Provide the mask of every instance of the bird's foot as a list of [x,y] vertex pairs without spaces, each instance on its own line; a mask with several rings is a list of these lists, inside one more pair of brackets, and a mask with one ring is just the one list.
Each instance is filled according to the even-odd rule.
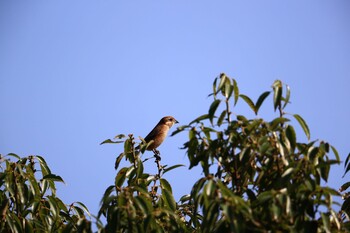
[[159,150],[155,149],[151,150],[156,154],[154,155],[160,155],[160,154]]

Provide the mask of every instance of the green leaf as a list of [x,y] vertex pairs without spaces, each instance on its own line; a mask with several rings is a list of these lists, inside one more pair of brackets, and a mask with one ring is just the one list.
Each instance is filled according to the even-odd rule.
[[282,177],[282,178],[291,174],[294,170],[294,168],[292,167],[288,167],[290,168],[286,169],[284,173],[283,173],[281,177]]
[[125,154],[123,153],[121,153],[116,159],[115,166],[115,170],[117,170],[121,161]]
[[42,179],[43,180],[49,180],[59,182],[65,183],[63,179],[59,176],[54,174],[47,174],[49,175],[45,175]]
[[[212,96],[213,94],[215,99],[217,92],[216,87],[218,78],[215,78],[212,87],[213,85],[213,91]],[[211,96],[210,94],[209,96]]]
[[161,178],[160,180],[160,184],[162,189],[167,189],[171,194],[172,192],[172,188],[169,182],[165,179]]
[[290,88],[287,84],[286,86],[286,90],[287,90],[286,96],[284,100],[284,104],[282,108],[284,109],[287,105],[289,103],[290,97]]
[[270,191],[266,191],[258,195],[257,200],[259,204],[262,204],[272,199],[273,197],[272,192]]
[[286,129],[286,135],[291,145],[292,149],[292,151],[294,151],[296,146],[296,142],[297,144],[296,139],[297,141],[296,137],[296,134],[294,128],[290,125],[288,125]]
[[32,225],[32,221],[31,221],[27,219],[25,219],[25,232],[28,233],[33,233],[34,231],[34,229]]
[[125,141],[113,141],[110,139],[106,139],[108,140],[104,140],[104,141],[100,143],[100,145],[105,144],[113,144],[122,143]]
[[141,195],[142,196],[136,196],[134,200],[139,209],[143,212],[144,215],[148,215],[153,212],[153,208],[152,204],[149,199],[148,199],[145,197]]
[[242,115],[237,115],[237,120],[242,121],[244,123],[245,123],[249,120],[247,118]]
[[273,100],[274,104],[274,109],[276,110],[280,105],[281,107],[282,91],[282,82],[280,80],[276,80],[273,85],[274,96]]
[[233,87],[229,78],[227,78],[225,82],[225,91],[224,89],[225,98],[228,99],[231,97],[233,91]]
[[43,176],[50,174],[51,174],[51,171],[48,166],[44,158],[40,156],[36,155],[38,156],[35,156],[35,157],[39,162],[41,169],[41,173],[42,171]]
[[247,96],[243,94],[238,95],[248,104],[255,114],[257,112],[256,109],[256,108],[252,100]]
[[173,136],[185,130],[185,129],[191,127],[187,125],[185,125],[177,127],[175,131],[174,130],[170,136]]
[[330,229],[330,220],[329,216],[324,213],[321,213],[323,225],[323,227],[326,233],[330,233],[331,232]]
[[220,76],[220,80],[217,91],[223,90],[222,89],[223,87],[227,78],[227,76],[223,73],[221,73]]
[[[350,153],[349,153],[346,159],[344,165],[344,169],[346,167],[349,161],[350,157]],[[334,147],[333,147],[332,147],[333,152],[338,155],[337,158],[338,156],[339,158],[339,154],[338,154],[337,149],[336,151]],[[333,149],[334,148],[334,150]]]
[[350,164],[349,162],[345,170],[343,177],[347,174],[346,173],[350,170]]
[[117,135],[113,138],[116,139],[121,139],[127,137],[123,134],[118,134],[120,135]]
[[310,139],[310,133],[309,128],[305,121],[304,120],[300,115],[296,114],[293,115],[296,120],[298,121],[305,133],[308,139],[309,141]]
[[216,188],[216,184],[211,178],[206,185],[204,187],[204,194],[209,197],[210,197]]
[[245,147],[247,148],[243,148],[239,154],[239,161],[243,162],[241,163],[244,164],[247,162],[248,162],[248,161],[250,157],[251,151],[249,147]]
[[82,207],[83,211],[90,216],[91,216],[91,215],[87,207],[81,202],[74,202],[81,207]]
[[347,197],[344,201],[341,207],[341,210],[344,211],[349,215],[350,213],[350,197]]
[[220,126],[222,125],[224,119],[227,114],[227,112],[225,109],[221,114],[219,118],[218,117],[217,125]]
[[265,99],[269,96],[270,92],[271,91],[267,91],[262,94],[260,96],[257,101],[255,105],[255,110],[256,110],[255,112],[256,116],[261,106]]
[[191,199],[191,195],[187,194],[187,195],[182,196],[179,201],[182,203],[189,201]]
[[207,179],[208,178],[204,177],[202,178],[195,183],[191,191],[191,197],[195,199],[198,199],[195,197],[197,197],[200,192],[200,191],[203,187],[203,186]]
[[237,83],[235,79],[231,79],[233,80],[233,84],[234,98],[234,106],[237,104],[239,96],[239,89]]
[[183,167],[186,165],[180,164],[176,164],[178,165],[174,165],[170,167],[166,168],[163,170],[163,174],[164,174],[169,171],[179,167]]
[[137,159],[137,163],[136,174],[137,178],[142,177],[144,171],[144,167],[142,161],[141,162],[140,158]]
[[210,117],[210,115],[209,114],[206,114],[202,115],[194,120],[190,122],[189,126],[190,125],[194,123],[197,123],[203,120],[211,118]]
[[216,111],[221,101],[222,100],[216,99],[218,100],[214,100],[209,109],[208,115],[210,120],[211,124],[213,124],[213,119]]
[[166,189],[162,189],[162,195],[166,204],[170,209],[170,210],[175,211],[176,209],[176,203],[172,194],[171,191]]
[[120,189],[122,186],[124,182],[126,177],[126,173],[128,169],[129,168],[125,167],[121,169],[118,173],[115,179],[115,185],[117,189]]
[[279,118],[275,118],[271,123],[270,121],[270,126],[271,130],[274,130],[272,131],[276,130],[277,127],[281,124],[283,124],[290,121],[290,119],[281,117],[277,117]]
[[18,155],[13,153],[9,153],[9,154],[6,155],[9,156],[10,156],[15,158],[19,160],[21,159],[19,155],[18,157]]

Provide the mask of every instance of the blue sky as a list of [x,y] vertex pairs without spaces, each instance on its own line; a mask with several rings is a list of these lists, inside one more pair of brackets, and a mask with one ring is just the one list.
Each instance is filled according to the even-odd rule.
[[[12,152],[24,156],[35,154],[44,156],[53,172],[63,177],[67,184],[59,186],[58,194],[67,204],[77,200],[85,203],[93,214],[97,214],[100,200],[106,188],[113,183],[116,172],[114,168],[115,157],[123,150],[121,145],[98,145],[104,140],[121,133],[144,137],[164,115],[173,115],[182,125],[207,112],[211,100],[208,96],[214,78],[222,72],[237,80],[241,92],[255,99],[263,92],[270,89],[274,79],[280,79],[292,88],[292,104],[286,111],[300,114],[308,122],[312,139],[322,139],[328,141],[336,147],[344,159],[350,151],[348,135],[350,131],[349,88],[350,64],[350,2],[345,0],[325,1],[172,1],[63,1],[0,1],[0,100],[1,108],[0,153],[5,154]],[[186,140],[187,134],[181,134],[168,138],[160,148],[164,164],[188,164],[185,151],[179,149]],[[180,168],[165,176],[172,184],[177,198],[190,192],[190,188],[200,175],[200,170]],[[341,179],[344,170],[342,165],[333,168],[328,185],[336,189],[348,179]],[[270,101],[259,116],[269,120],[274,116]],[[252,116],[247,107],[240,103],[234,110],[237,114]],[[156,165],[152,161],[146,167],[151,173]],[[306,140],[299,127],[299,140]]]

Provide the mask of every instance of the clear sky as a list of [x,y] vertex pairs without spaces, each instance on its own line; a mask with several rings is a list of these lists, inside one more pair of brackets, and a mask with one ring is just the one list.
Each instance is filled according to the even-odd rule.
[[[115,157],[122,151],[122,145],[98,145],[104,140],[121,133],[144,137],[163,116],[172,114],[182,125],[207,112],[211,100],[208,96],[214,79],[221,71],[236,79],[241,91],[255,100],[262,92],[269,90],[274,79],[280,79],[292,88],[292,104],[286,111],[300,114],[308,122],[312,139],[322,139],[328,141],[337,148],[344,159],[350,151],[349,135],[350,129],[349,88],[350,78],[350,2],[346,0],[244,1],[96,1],[79,0],[73,1],[34,1],[2,0],[0,4],[0,153],[5,154],[12,152],[21,156],[40,155],[46,159],[53,173],[61,175],[67,184],[59,186],[58,195],[68,204],[74,201],[84,202],[93,214],[97,214],[99,203],[106,188],[113,183],[116,172],[114,168]],[[176,199],[190,192],[190,188],[200,175],[200,169],[177,168],[164,176],[172,183]],[[187,139],[186,133],[167,138],[160,148],[163,164],[188,164],[185,151],[179,149]],[[336,189],[349,178],[340,179],[344,171],[342,166],[333,167],[328,185]],[[269,120],[274,116],[271,102],[266,103],[266,109],[258,116]],[[247,108],[242,104],[233,109],[237,114],[250,115]],[[156,167],[150,160],[145,168],[151,171]],[[299,127],[299,140],[306,141]]]

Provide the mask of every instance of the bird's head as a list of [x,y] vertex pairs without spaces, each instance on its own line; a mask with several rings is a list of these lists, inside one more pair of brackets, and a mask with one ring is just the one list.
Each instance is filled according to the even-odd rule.
[[167,117],[163,117],[160,122],[162,124],[164,124],[167,125],[170,129],[174,124],[179,123],[174,117],[170,116],[165,116]]

